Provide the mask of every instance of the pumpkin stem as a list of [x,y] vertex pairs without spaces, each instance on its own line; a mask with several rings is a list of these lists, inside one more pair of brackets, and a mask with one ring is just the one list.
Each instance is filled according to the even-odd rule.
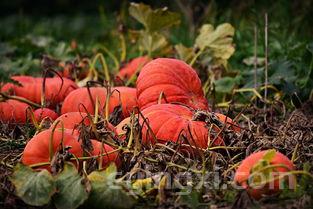
[[[49,140],[49,161],[50,163],[54,155],[53,143],[53,139],[54,133],[58,124],[62,121],[59,120],[57,121],[56,121],[52,129],[51,134]],[[64,129],[63,121],[62,124],[62,133]],[[62,137],[63,139],[63,136]]]
[[42,106],[29,100],[26,100],[28,99],[22,97],[9,95],[2,92],[0,92],[0,101],[5,101],[10,99],[22,102],[34,107],[39,108]]

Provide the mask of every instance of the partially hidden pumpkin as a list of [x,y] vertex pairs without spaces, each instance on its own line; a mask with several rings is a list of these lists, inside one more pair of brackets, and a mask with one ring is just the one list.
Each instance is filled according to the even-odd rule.
[[49,129],[41,132],[33,137],[27,144],[23,152],[22,159],[22,163],[29,166],[41,163],[47,163],[47,165],[40,166],[35,169],[46,169],[51,170],[49,169],[50,155],[50,137],[52,140],[52,153],[53,155],[61,149],[63,148],[70,147],[69,152],[77,157],[81,157],[83,154],[80,143],[78,141],[77,137],[73,136],[73,135],[66,131],[62,132],[61,130],[57,130],[53,131]]
[[193,121],[193,115],[194,115],[193,111],[188,108],[184,106],[172,104],[156,104],[148,107],[142,111],[142,113],[145,119],[140,117],[140,124],[143,126],[142,131],[142,139],[144,144],[153,143],[157,141],[163,143],[170,141],[174,142],[178,142],[180,135],[184,135],[187,141],[182,142],[187,144],[204,149],[208,148],[208,144],[214,140],[213,145],[219,145],[224,142],[220,136],[216,137],[211,134],[209,142],[209,130],[204,121]]
[[[288,178],[281,178],[280,181],[277,177],[289,171],[294,170],[294,166],[291,160],[280,152],[274,150],[274,155],[268,159],[264,159],[265,155],[269,152],[273,152],[273,150],[264,150],[252,154],[243,160],[236,171],[234,179],[235,182],[243,187],[253,198],[257,200],[264,196],[268,195],[275,194],[281,190],[283,185],[282,183],[287,183],[290,189],[294,188],[296,183],[294,175],[284,176]],[[263,181],[272,178],[272,181],[262,185],[260,181]],[[260,171],[255,178],[252,178],[253,173],[259,170]],[[265,169],[265,166],[276,166],[271,168]],[[259,165],[259,168],[255,167]],[[276,178],[276,180],[273,179]]]
[[123,79],[127,79],[131,78],[134,74],[139,73],[143,66],[148,63],[151,59],[147,56],[141,56],[143,57],[138,57],[133,59],[122,68],[120,70],[117,75],[118,76]]
[[0,121],[6,123],[25,123],[27,120],[27,109],[31,107],[30,106],[24,103],[14,100],[8,100],[6,101],[0,102]]
[[[12,79],[19,82],[23,86],[19,86],[11,83],[4,85],[1,91],[9,92],[10,94],[26,98],[27,99],[40,105],[42,94],[42,87],[44,80],[43,78],[38,78],[30,76],[11,76]],[[52,78],[46,78],[45,83],[45,98],[48,106],[54,106],[63,101],[68,94],[75,89],[78,88],[74,81],[65,78],[54,77]]]
[[[88,92],[88,88],[81,88],[74,91],[69,94],[64,101],[63,105],[61,110],[62,114],[69,112],[89,112],[92,116],[95,112],[96,98],[97,98],[99,110],[99,113],[103,115],[106,111],[104,110],[107,94],[107,90],[102,87],[91,87]],[[136,98],[136,89],[128,87],[116,87],[111,90],[112,92],[109,101],[109,113],[113,112],[114,108],[121,104],[122,108],[122,117],[124,118],[129,116],[133,108],[137,105]]]
[[[118,166],[120,165],[120,161],[117,150],[116,152],[111,152],[115,150],[110,146],[104,143],[102,143],[96,140],[91,140],[93,147],[93,151],[91,152],[92,156],[98,157],[97,158],[98,162],[100,162],[101,154],[102,152],[102,164],[103,168],[107,167],[110,163],[114,163]],[[101,148],[102,147],[104,148]]]

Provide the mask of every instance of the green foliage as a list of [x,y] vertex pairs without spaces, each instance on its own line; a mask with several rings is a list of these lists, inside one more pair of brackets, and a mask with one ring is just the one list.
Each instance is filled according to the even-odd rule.
[[161,53],[160,51],[168,46],[168,42],[165,36],[162,32],[166,29],[172,26],[180,23],[180,15],[177,13],[171,12],[166,8],[152,10],[151,7],[142,3],[139,4],[135,3],[131,3],[129,10],[130,15],[136,19],[139,22],[144,25],[144,30],[139,31],[140,36],[139,43],[139,48],[143,53],[147,53],[150,56],[154,56]]
[[87,200],[89,194],[86,187],[86,180],[84,184],[84,178],[81,177],[78,173],[76,169],[73,165],[74,164],[65,164],[64,169],[62,172],[55,177],[55,180],[58,191],[55,195],[53,199],[54,205],[55,203],[56,208],[61,209],[72,209],[76,208],[82,204]]
[[43,170],[39,172],[34,171],[30,168],[21,164],[16,164],[18,165],[14,168],[14,172],[11,178],[11,180],[14,185],[16,189],[16,194],[26,203],[30,205],[37,206],[42,206],[49,203],[52,196],[56,191],[56,185],[52,176],[47,170]]
[[195,47],[200,49],[201,53],[209,55],[213,61],[211,65],[222,65],[226,66],[228,60],[231,56],[234,53],[235,49],[233,45],[233,38],[235,31],[234,27],[227,23],[219,25],[215,30],[212,25],[208,24],[204,24],[201,28],[198,36],[195,41]]
[[135,200],[134,195],[130,194],[129,189],[120,181],[116,180],[116,176],[117,172],[116,167],[113,163],[107,169],[100,171],[94,171],[85,178],[79,175],[74,165],[70,163],[66,163],[63,170],[55,176],[52,176],[47,170],[35,171],[28,167],[21,164],[19,164],[15,167],[11,180],[16,189],[16,194],[27,204],[35,206],[42,206],[52,202],[57,209],[73,209],[77,208],[83,204],[89,207],[96,208],[102,208],[104,207],[120,209],[128,208],[132,208],[136,201]]
[[88,178],[91,183],[91,192],[90,197],[86,203],[87,207],[97,208],[101,208],[105,207],[108,208],[121,209],[132,208],[135,203],[135,198],[128,193],[124,184],[115,180],[116,172],[116,168],[114,164],[111,164],[106,170],[102,171],[94,171],[88,175]]

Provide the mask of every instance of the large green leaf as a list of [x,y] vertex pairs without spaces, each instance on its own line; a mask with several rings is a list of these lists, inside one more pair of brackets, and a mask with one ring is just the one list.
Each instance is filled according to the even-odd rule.
[[88,193],[87,189],[86,184],[83,183],[84,181],[83,177],[80,176],[77,171],[73,164],[67,163],[66,163],[62,172],[56,176],[56,184],[58,191],[54,197],[53,198],[56,208],[61,209],[74,209],[83,204],[88,197]]
[[235,30],[233,26],[228,23],[225,23],[220,25],[215,29],[212,25],[208,24],[204,24],[200,29],[200,33],[196,39],[195,44],[195,46],[199,48],[202,51],[208,51],[210,55],[213,59],[215,59],[218,64],[224,64],[226,60],[228,60],[231,56],[234,53],[235,49],[232,42],[233,42],[233,38]]
[[130,15],[132,16],[138,21],[144,25],[147,31],[152,32],[158,31],[180,23],[180,15],[177,13],[171,12],[165,7],[160,9],[152,10],[151,7],[142,3],[138,4],[139,3],[131,3],[129,10]]
[[91,187],[92,187],[89,199],[86,203],[86,206],[93,208],[112,208],[117,209],[132,208],[135,203],[134,198],[129,194],[128,194],[123,185],[115,180],[116,173],[116,169],[111,166],[104,171],[95,171],[90,174],[88,178],[91,183]]
[[37,206],[41,206],[45,205],[49,203],[53,194],[56,192],[56,188],[54,180],[50,173],[46,169],[39,172],[35,171],[28,167],[21,164],[17,164],[14,169],[13,176],[12,174],[11,180],[14,185],[16,189],[16,194],[26,203],[30,205]]

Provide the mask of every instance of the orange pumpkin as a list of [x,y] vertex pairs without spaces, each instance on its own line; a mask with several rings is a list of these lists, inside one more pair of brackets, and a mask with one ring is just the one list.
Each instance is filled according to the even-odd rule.
[[181,103],[195,109],[209,110],[208,103],[205,97],[202,89],[201,82],[195,70],[181,60],[166,58],[159,58],[151,61],[142,68],[137,80],[137,99],[139,108],[142,110],[152,105],[157,103],[161,93],[165,95],[162,99],[162,103]]

